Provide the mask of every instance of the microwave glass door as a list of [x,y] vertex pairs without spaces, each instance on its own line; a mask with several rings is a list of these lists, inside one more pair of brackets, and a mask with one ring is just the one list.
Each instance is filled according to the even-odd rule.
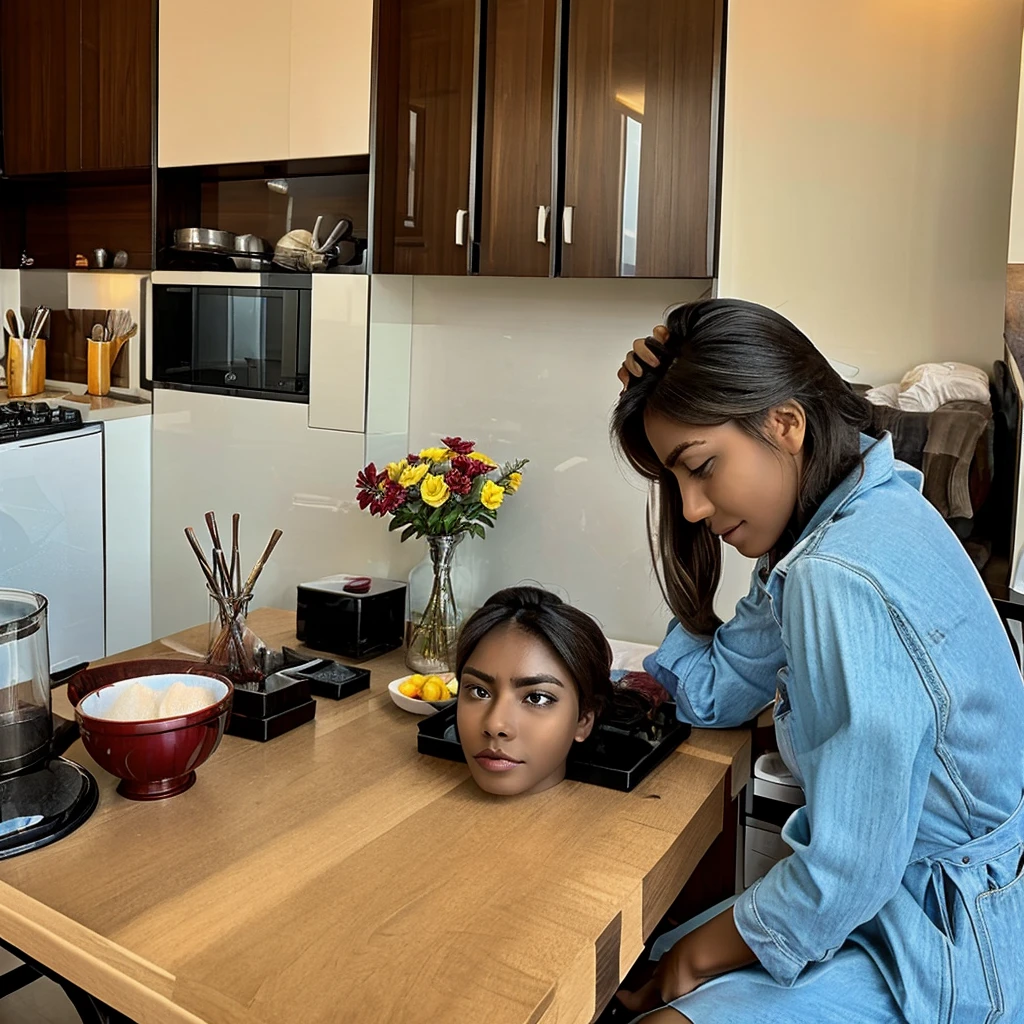
[[307,395],[309,366],[308,309],[302,308],[309,294],[298,289],[165,285],[154,289],[155,340],[154,349],[154,380],[176,386],[233,391]]

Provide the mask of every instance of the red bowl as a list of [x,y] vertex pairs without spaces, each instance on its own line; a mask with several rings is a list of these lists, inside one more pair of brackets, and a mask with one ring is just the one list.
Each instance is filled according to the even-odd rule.
[[[233,686],[229,680],[201,664],[160,659],[116,663],[82,671],[68,682],[68,695],[75,708],[75,714],[84,747],[100,766],[122,780],[117,791],[130,799],[145,800],[163,799],[184,792],[194,784],[197,768],[207,760],[219,744],[229,719],[233,697]],[[94,717],[83,712],[80,705],[86,695],[118,682],[166,674],[199,675],[216,680],[227,687],[227,693],[217,703],[184,716],[144,721],[115,721]]]

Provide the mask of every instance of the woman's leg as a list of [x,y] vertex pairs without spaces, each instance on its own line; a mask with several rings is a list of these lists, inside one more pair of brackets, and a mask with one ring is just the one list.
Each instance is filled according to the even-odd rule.
[[670,1006],[667,1006],[639,1019],[638,1024],[691,1024],[688,1018],[683,1015],[677,1010]]

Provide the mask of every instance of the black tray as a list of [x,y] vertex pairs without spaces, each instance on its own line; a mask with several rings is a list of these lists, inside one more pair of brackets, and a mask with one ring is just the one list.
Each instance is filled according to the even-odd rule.
[[312,697],[305,702],[265,718],[252,718],[236,713],[232,713],[226,730],[227,734],[243,738],[265,742],[314,719],[316,712],[316,702]]
[[370,670],[348,666],[330,659],[323,659],[303,671],[287,668],[283,670],[287,675],[307,683],[311,694],[336,700],[340,700],[355,693],[368,689],[370,685]]
[[[675,703],[666,701],[660,705],[653,719],[637,724],[628,732],[611,724],[599,724],[586,742],[573,745],[566,767],[566,778],[629,792],[690,735],[691,726],[676,719]],[[420,720],[418,727],[417,748],[420,753],[465,763],[456,728],[456,705]]]

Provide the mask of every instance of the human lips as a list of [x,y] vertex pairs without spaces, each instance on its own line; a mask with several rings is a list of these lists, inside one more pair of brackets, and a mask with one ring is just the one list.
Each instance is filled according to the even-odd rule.
[[503,772],[511,770],[523,763],[511,757],[501,750],[487,749],[474,755],[474,759],[486,770],[494,772]]
[[744,521],[741,522],[718,534],[723,541],[728,542],[735,532],[743,525]]

